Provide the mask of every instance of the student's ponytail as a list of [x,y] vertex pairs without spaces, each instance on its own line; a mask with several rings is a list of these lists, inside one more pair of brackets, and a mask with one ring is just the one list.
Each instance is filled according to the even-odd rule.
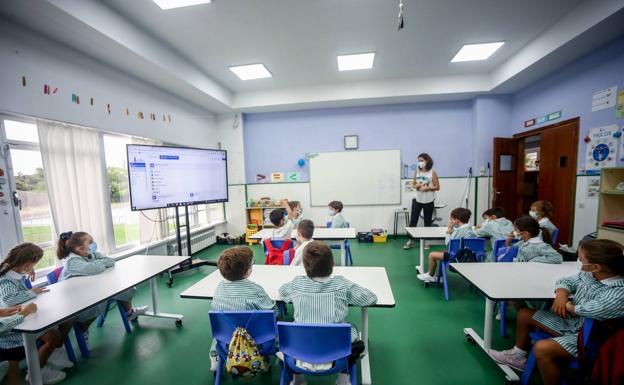
[[544,242],[548,244],[552,244],[552,235],[549,229],[548,229],[544,227],[540,227],[540,228],[542,232],[542,238]]
[[89,234],[85,232],[73,232],[69,231],[60,234],[59,239],[57,242],[57,247],[56,254],[58,258],[62,260],[67,257],[70,253],[74,252],[75,248],[81,246],[83,242],[85,237]]
[[40,261],[44,253],[42,249],[33,243],[23,243],[11,249],[0,265],[0,276],[4,275],[15,268],[30,262],[36,263]]

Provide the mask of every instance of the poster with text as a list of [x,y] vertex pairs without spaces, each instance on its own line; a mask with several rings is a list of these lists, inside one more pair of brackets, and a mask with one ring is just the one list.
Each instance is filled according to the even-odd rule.
[[587,143],[586,151],[585,170],[598,170],[604,167],[613,167],[616,165],[618,146],[619,148],[619,138],[614,137],[614,135],[619,129],[617,125],[610,125],[608,126],[598,127],[590,129],[588,136],[590,140]]

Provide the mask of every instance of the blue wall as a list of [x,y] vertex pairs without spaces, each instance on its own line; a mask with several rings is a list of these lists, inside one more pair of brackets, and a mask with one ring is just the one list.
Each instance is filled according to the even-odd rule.
[[308,180],[308,166],[301,168],[297,165],[298,159],[303,158],[307,152],[320,152],[343,151],[343,136],[348,135],[359,135],[359,148],[363,150],[384,149],[401,149],[403,164],[415,164],[419,153],[428,152],[434,159],[436,169],[441,176],[464,176],[472,164],[473,143],[472,126],[472,101],[458,102],[406,104],[272,113],[246,114],[244,118],[244,134],[246,181],[253,184],[258,173],[301,171],[303,180]]
[[[580,116],[579,152],[578,163],[579,169],[584,167],[585,151],[586,145],[583,140],[587,134],[590,128],[613,124],[624,125],[624,119],[616,119],[614,108],[610,108],[594,112],[591,111],[592,93],[617,84],[619,91],[624,90],[624,37],[612,42],[518,92],[513,96],[512,127],[514,134],[525,130],[523,121],[562,109],[562,117],[559,121]],[[624,162],[618,161],[618,165],[624,164]],[[540,127],[536,125],[528,129]]]

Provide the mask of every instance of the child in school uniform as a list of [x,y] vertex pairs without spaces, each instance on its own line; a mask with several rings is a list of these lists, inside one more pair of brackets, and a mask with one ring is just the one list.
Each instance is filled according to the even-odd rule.
[[[33,302],[23,307],[19,306],[15,306],[4,308],[0,308],[0,338],[10,332],[13,328],[22,323],[25,317],[37,311],[37,306]],[[20,372],[19,371],[18,361],[8,361],[4,351],[0,349],[1,354],[0,359],[0,382],[8,385],[21,384]],[[6,375],[6,381],[2,382],[4,379]]]
[[275,227],[272,231],[270,235],[263,238],[262,243],[266,239],[290,239],[292,231],[294,230],[293,218],[294,214],[287,199],[283,199],[280,203],[282,207],[272,210],[269,218],[271,222]]
[[554,212],[554,208],[552,204],[548,201],[542,200],[538,200],[532,204],[529,213],[530,216],[538,221],[540,228],[540,237],[547,243],[551,244],[554,233],[557,228],[551,220],[551,218]]
[[[216,311],[272,310],[276,311],[276,304],[268,295],[262,287],[248,279],[252,272],[253,258],[253,252],[249,247],[241,246],[226,249],[221,255],[218,260],[217,265],[223,279],[216,287],[211,306],[211,310]],[[211,370],[216,372],[218,361],[218,354],[216,350],[216,340],[213,340],[210,354],[211,360]]]
[[[489,237],[491,242],[492,248],[494,248],[496,240],[502,239],[506,239],[509,233],[513,232],[514,228],[512,222],[505,218],[505,212],[502,208],[496,207],[495,208],[491,208],[483,212],[482,216],[484,220],[482,226],[475,228],[474,232],[477,237]],[[493,250],[488,253],[487,260],[493,261]]]
[[333,201],[328,204],[328,210],[331,220],[331,228],[347,228],[348,226],[347,222],[342,214],[343,206],[342,202],[338,201]]
[[[19,305],[32,300],[47,290],[40,288],[27,289],[23,281],[23,277],[30,272],[43,256],[43,249],[31,243],[23,243],[11,249],[0,266],[0,306],[6,307]],[[66,375],[61,369],[72,367],[73,363],[66,358],[62,343],[61,334],[56,328],[45,332],[39,339],[40,345],[38,349],[41,368],[41,373],[44,384],[52,384],[57,383],[65,379]],[[19,376],[19,364],[26,356],[21,333],[11,332],[9,327],[0,337],[0,361],[8,361],[7,383],[21,383]],[[30,304],[18,307],[21,315],[6,321],[13,327],[23,321],[23,317],[36,311],[36,305]]]
[[[319,324],[344,323],[349,309],[349,305],[360,306],[371,306],[377,302],[377,296],[369,290],[341,276],[332,276],[334,261],[332,251],[325,243],[318,241],[312,241],[306,246],[303,256],[303,265],[306,272],[306,276],[298,276],[280,287],[279,293],[284,302],[292,302],[294,309],[294,321],[300,323],[315,323]],[[359,339],[359,332],[352,326],[352,354],[349,359],[351,363],[355,362],[364,350],[364,344]],[[343,385],[350,384],[348,373],[340,373],[336,385]],[[312,370],[321,370],[326,369],[313,364],[297,361],[298,366]],[[306,383],[302,375],[296,375],[291,384],[299,385]],[[327,364],[331,367],[331,363]]]
[[[563,262],[562,256],[548,243],[544,242],[539,236],[540,229],[539,224],[535,219],[525,215],[515,220],[514,225],[515,229],[513,233],[509,234],[505,246],[518,248],[518,253],[516,259],[519,262],[531,262],[552,263],[557,264]],[[512,245],[512,241],[516,236],[522,240]]]
[[[448,246],[450,239],[461,239],[474,237],[474,233],[470,224],[471,211],[468,209],[459,207],[451,211],[450,218],[448,222],[445,242]],[[417,275],[417,278],[425,282],[436,282],[437,278],[435,274],[438,261],[443,261],[445,252],[436,252],[429,252],[429,258],[428,272]]]
[[304,218],[303,217],[303,210],[299,201],[289,201],[288,203],[293,213],[293,217],[292,221],[295,228]]
[[556,296],[551,310],[521,309],[517,318],[516,344],[512,349],[501,351],[490,350],[490,354],[494,360],[520,370],[524,369],[527,359],[527,353],[531,347],[531,338],[528,334],[534,329],[540,329],[552,334],[554,338],[538,341],[534,347],[538,366],[544,385],[560,384],[562,367],[577,356],[577,336],[585,318],[591,318],[599,321],[609,319],[624,317],[624,246],[614,241],[599,239],[582,243],[579,247],[579,274],[562,278],[557,281],[555,290]]
[[311,220],[303,219],[297,227],[297,240],[299,244],[295,249],[295,254],[292,260],[291,265],[296,266],[303,264],[303,254],[306,247],[309,243],[313,241],[314,224]]
[[[92,236],[85,232],[66,232],[61,234],[57,243],[57,256],[63,263],[63,270],[58,280],[64,280],[79,276],[83,276],[96,275],[115,265],[115,260],[105,256],[97,251],[97,245],[93,240]],[[137,288],[132,288],[123,292],[112,298],[114,300],[118,300],[122,302],[129,321],[134,321],[141,315],[145,314],[149,309],[147,306],[139,307],[132,307],[132,299]],[[75,320],[79,325],[84,334],[85,341],[88,341],[88,329],[91,323],[101,314],[105,313],[106,301],[103,302],[91,308],[84,311],[77,316]]]

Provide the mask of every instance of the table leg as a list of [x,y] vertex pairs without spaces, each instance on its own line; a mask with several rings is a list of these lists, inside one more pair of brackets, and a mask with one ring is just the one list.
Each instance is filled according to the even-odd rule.
[[341,240],[340,244],[341,262],[342,266],[347,266],[347,260],[346,253],[345,240]]
[[483,348],[487,351],[491,348],[492,338],[493,315],[494,307],[495,302],[486,297],[485,301],[484,328],[483,336],[484,342]]
[[23,337],[25,350],[28,369],[30,382],[31,385],[41,385],[43,384],[41,375],[39,358],[38,354],[37,343],[36,345],[37,338],[37,334],[31,333],[23,333],[22,335]]
[[361,338],[365,345],[364,355],[361,362],[361,383],[363,384],[370,385],[372,382],[371,378],[370,363],[369,345],[368,330],[368,307],[361,307]]
[[178,326],[182,324],[183,315],[177,314],[161,313],[159,309],[157,289],[157,284],[156,277],[153,277],[150,281],[151,294],[152,298],[152,311],[146,312],[145,316],[161,318],[175,319]]
[[424,258],[425,260],[424,251],[424,239],[420,238],[422,239],[419,239],[419,257],[420,261],[418,266],[417,267],[418,274],[423,274],[425,270],[424,269]]
[[394,238],[397,239],[397,234],[398,220],[398,216],[399,216],[397,212],[395,212],[394,217]]

